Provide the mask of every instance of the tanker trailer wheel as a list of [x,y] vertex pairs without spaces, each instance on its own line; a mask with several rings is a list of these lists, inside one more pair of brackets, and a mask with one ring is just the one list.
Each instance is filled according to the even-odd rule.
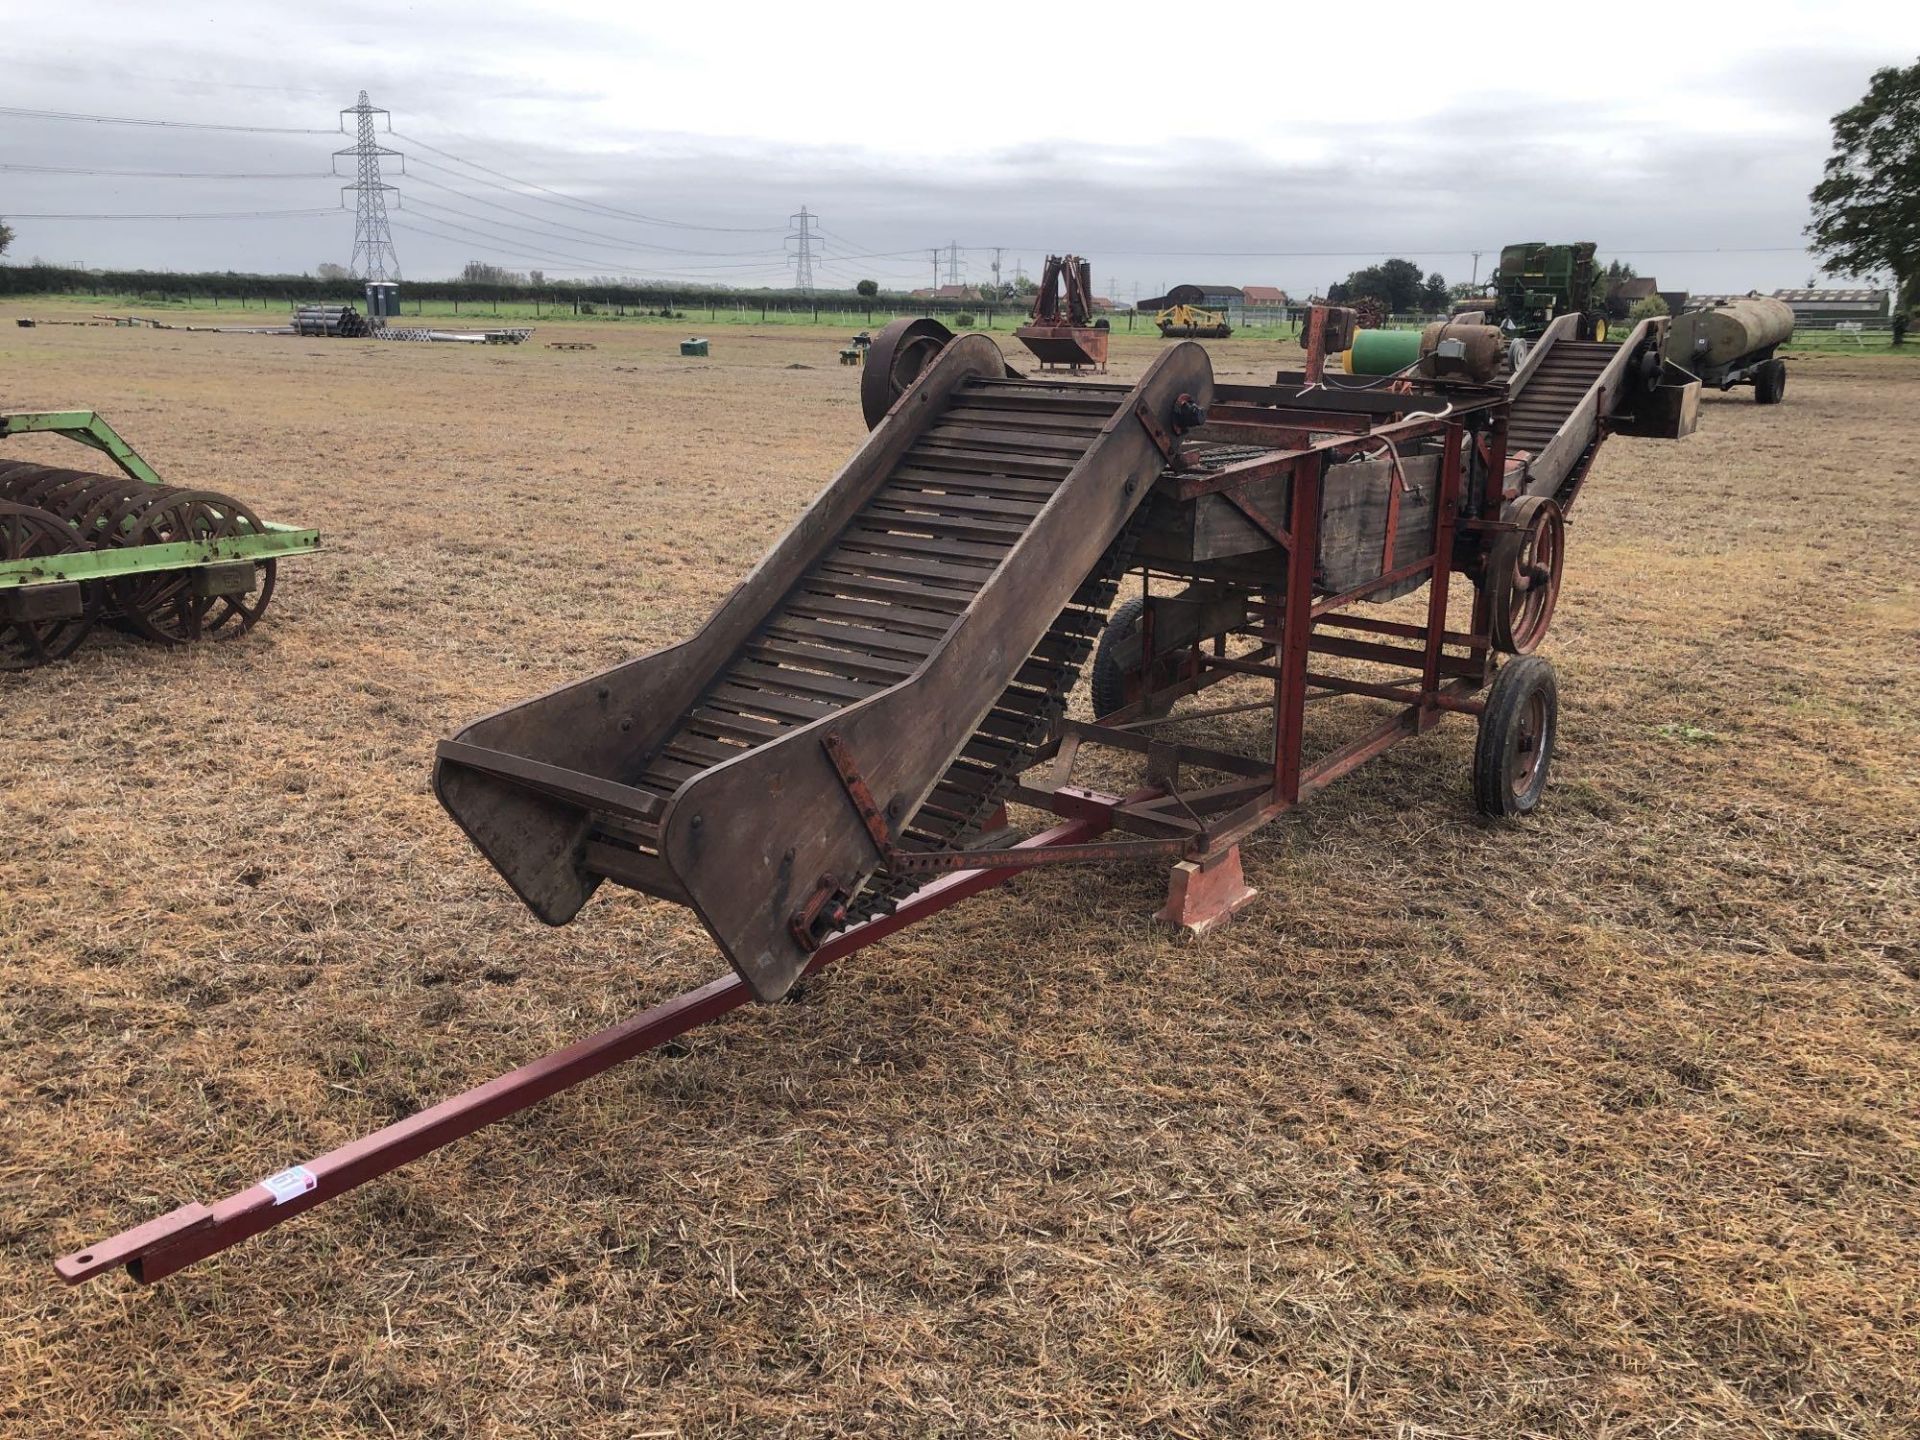
[[1754,390],[1756,404],[1771,405],[1780,403],[1784,396],[1786,387],[1786,368],[1784,362],[1778,359],[1771,359],[1759,366],[1755,375]]
[[892,320],[875,338],[865,358],[861,379],[861,400],[863,415],[870,430],[876,428],[896,400],[903,394],[943,347],[953,340],[953,332],[940,322],[929,317]]
[[1488,557],[1485,582],[1489,593],[1491,637],[1496,648],[1512,655],[1530,654],[1544,638],[1556,606],[1564,564],[1564,520],[1558,504],[1546,496],[1524,496],[1506,506],[1501,518],[1516,528],[1499,533]]
[[1485,699],[1473,761],[1472,780],[1476,808],[1484,815],[1503,818],[1529,814],[1538,806],[1546,785],[1557,732],[1557,682],[1553,666],[1542,656],[1521,656],[1507,663],[1498,671]]

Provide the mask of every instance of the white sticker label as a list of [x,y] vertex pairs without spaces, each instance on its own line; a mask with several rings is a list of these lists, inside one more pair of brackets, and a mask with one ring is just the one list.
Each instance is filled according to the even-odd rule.
[[317,1188],[317,1178],[312,1171],[303,1165],[295,1165],[264,1179],[259,1183],[271,1193],[275,1205],[285,1204]]

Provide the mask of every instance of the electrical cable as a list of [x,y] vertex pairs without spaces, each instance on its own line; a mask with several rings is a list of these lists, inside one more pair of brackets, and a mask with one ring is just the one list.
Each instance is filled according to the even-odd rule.
[[318,135],[334,135],[340,133],[337,129],[325,129],[244,125],[121,117],[74,112],[64,112],[12,106],[0,106],[0,114],[35,118],[145,127],[252,133]]
[[[581,236],[606,240],[635,249],[693,256],[734,256],[738,255],[773,256],[782,252],[770,250],[712,252],[688,250],[636,241],[630,238],[547,220],[533,213],[502,205],[420,176],[414,175],[405,177],[411,183],[424,185],[488,207],[533,220],[552,229],[572,231]],[[528,228],[467,213],[466,217],[509,229]],[[466,214],[450,206],[445,206],[414,196],[414,203],[443,209],[455,214]],[[570,236],[549,236],[566,240]]]
[[310,217],[342,213],[343,206],[244,212],[140,213],[61,213],[8,211],[8,219],[116,221],[118,220],[173,221],[254,219]]
[[336,178],[333,172],[174,172],[104,169],[76,166],[53,166],[7,163],[0,163],[0,172],[93,176],[119,178],[135,178],[213,180],[311,179]]
[[563,204],[571,208],[602,212],[617,217],[665,227],[719,233],[770,233],[787,227],[741,227],[711,226],[667,219],[580,199],[538,183],[526,180],[466,159],[418,138],[395,131],[395,137],[405,143],[417,146],[474,170],[556,198],[552,203]]
[[[488,229],[474,229],[443,218],[438,214],[430,214],[426,218],[434,223],[505,243],[525,246],[526,242],[497,233],[499,228],[528,230],[539,239],[549,241],[558,238],[569,243],[568,237],[545,236],[527,227],[515,226],[505,222],[492,221],[486,217],[470,215],[456,209],[416,198],[413,203],[430,211],[442,212],[478,222]],[[779,264],[778,252],[734,252],[755,254],[761,257],[754,261],[739,265],[694,266],[690,269],[766,269]],[[644,251],[653,247],[635,246],[617,261],[602,259],[597,263],[629,265]],[[403,199],[403,203],[399,208],[399,213],[410,213]],[[670,251],[675,254],[692,254],[697,256],[700,252]],[[568,256],[566,258],[579,259],[584,257]]]
[[[530,259],[539,261],[543,267],[602,277],[611,269],[635,269],[639,267],[614,266],[605,261],[589,261],[581,257],[537,250],[515,244],[508,236],[504,244],[487,242],[502,239],[443,221],[432,221],[431,225],[447,225],[456,230],[466,230],[468,235],[483,234],[483,239],[478,242],[429,227],[426,222],[397,219],[389,216],[390,225],[405,232],[450,241],[524,264]],[[718,283],[711,274],[647,268],[646,278],[671,279],[694,283]],[[770,272],[781,267],[771,263],[765,265],[740,267]],[[403,217],[411,212],[401,211]]]

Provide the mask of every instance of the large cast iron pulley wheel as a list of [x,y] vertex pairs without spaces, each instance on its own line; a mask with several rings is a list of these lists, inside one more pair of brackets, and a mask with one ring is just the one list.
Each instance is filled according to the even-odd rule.
[[940,322],[929,317],[895,320],[882,329],[866,353],[861,381],[861,401],[864,418],[870,430],[877,426],[892,406],[946,344],[954,338],[953,332]]
[[[8,616],[27,599],[27,592],[0,596],[0,671],[26,670],[67,657],[78,647],[92,625],[98,610],[98,589],[92,585],[80,586],[79,613],[23,613],[19,619]],[[0,561],[26,560],[78,552],[84,548],[72,527],[50,513],[32,507],[0,502]]]
[[1553,666],[1541,656],[1522,656],[1502,666],[1487,694],[1473,760],[1473,789],[1477,810],[1489,816],[1510,817],[1528,814],[1538,806],[1547,781],[1557,730],[1557,682]]
[[1515,528],[1501,532],[1491,548],[1485,578],[1489,598],[1491,638],[1496,649],[1521,656],[1533,652],[1545,636],[1556,605],[1564,563],[1564,520],[1559,506],[1547,496],[1524,496],[1506,506],[1501,519]]

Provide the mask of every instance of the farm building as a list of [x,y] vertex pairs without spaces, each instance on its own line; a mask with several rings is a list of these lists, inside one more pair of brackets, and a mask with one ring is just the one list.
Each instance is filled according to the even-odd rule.
[[[1891,311],[1891,291],[1875,288],[1805,288],[1775,290],[1770,297],[1788,305],[1798,322],[1817,326],[1849,321],[1878,321],[1887,319]],[[1760,292],[1750,291],[1743,294],[1696,294],[1688,297],[1687,308],[1703,308],[1757,296]]]
[[1285,319],[1289,302],[1286,292],[1278,287],[1261,285],[1249,285],[1242,288],[1242,305],[1246,317],[1253,320],[1271,322]]
[[1888,318],[1890,311],[1891,291],[1879,288],[1808,288],[1775,290],[1772,297],[1785,303],[1792,309],[1797,320],[1876,320]]
[[982,297],[981,290],[976,286],[963,284],[944,284],[938,287],[921,287],[910,292],[913,297],[919,299],[929,299],[958,302],[978,302]]
[[1231,321],[1243,319],[1246,292],[1240,287],[1220,284],[1180,284],[1173,287],[1163,296],[1140,299],[1135,307],[1144,312],[1154,312],[1176,305],[1184,304],[1227,313]]
[[1634,305],[1649,297],[1660,293],[1657,280],[1652,277],[1633,277],[1615,280],[1609,285],[1605,301],[1605,309],[1608,316],[1614,319],[1624,319],[1629,315]]

